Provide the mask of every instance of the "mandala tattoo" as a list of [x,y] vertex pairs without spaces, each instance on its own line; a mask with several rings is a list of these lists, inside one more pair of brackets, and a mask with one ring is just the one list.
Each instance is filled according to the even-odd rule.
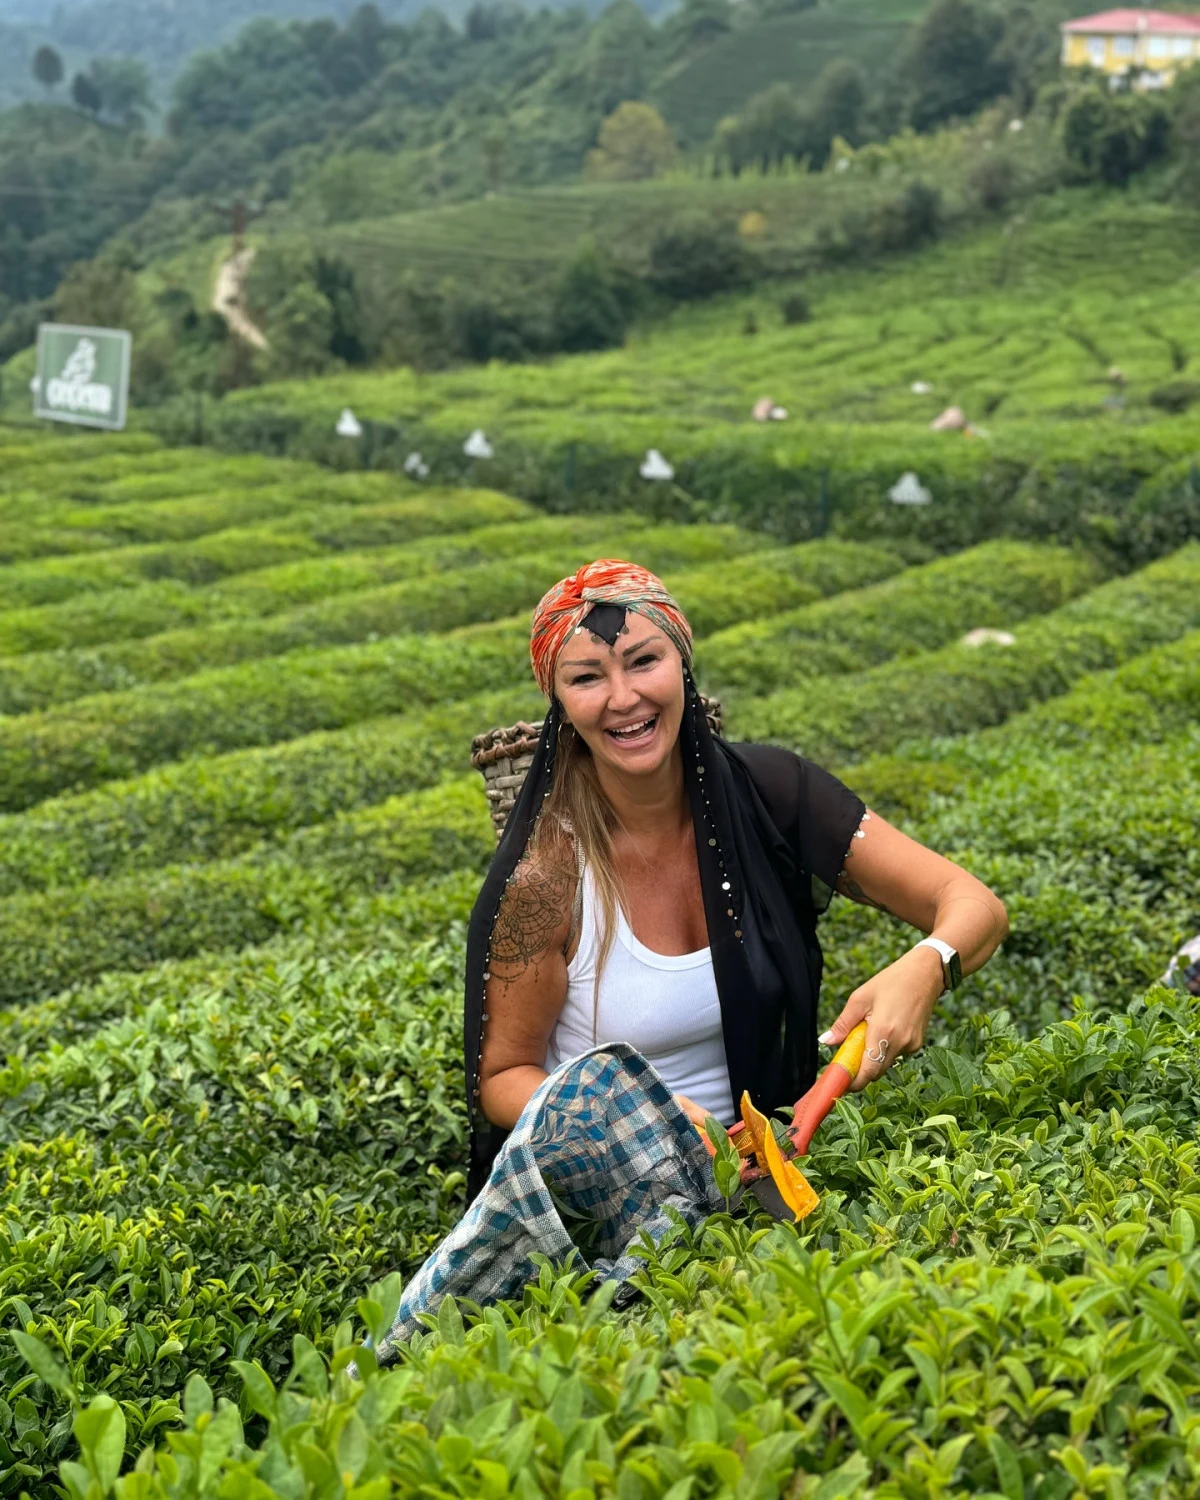
[[557,929],[570,909],[575,879],[574,870],[560,867],[544,870],[527,865],[518,878],[507,888],[492,932],[490,948],[490,964],[493,969],[499,966],[523,969],[551,947]]

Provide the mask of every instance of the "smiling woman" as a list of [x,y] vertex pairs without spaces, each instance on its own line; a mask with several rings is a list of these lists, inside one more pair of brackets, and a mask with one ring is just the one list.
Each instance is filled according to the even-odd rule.
[[711,732],[691,675],[692,635],[682,611],[655,575],[633,564],[600,560],[554,586],[535,610],[530,646],[535,675],[550,704],[536,755],[473,913],[468,952],[465,1041],[472,1125],[471,1192],[480,1190],[503,1141],[550,1072],[595,1046],[623,1042],[640,1051],[696,1126],[709,1114],[728,1125],[744,1090],[767,1112],[790,1105],[813,1083],[818,1059],[816,1020],[822,961],[817,925],[834,892],[901,917],[929,936],[855,992],[822,1042],[841,1041],[861,1019],[867,1022],[867,1055],[854,1086],[863,1088],[902,1055],[919,1048],[937,997],[987,960],[1008,929],[1003,904],[973,876],[890,826],[831,774],[792,752],[768,745],[731,745]]

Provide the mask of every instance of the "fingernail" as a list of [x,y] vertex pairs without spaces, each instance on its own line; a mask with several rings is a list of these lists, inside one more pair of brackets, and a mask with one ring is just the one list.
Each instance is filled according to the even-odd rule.
[[818,1044],[827,1046],[832,1044],[834,1040],[834,1036],[832,1030],[827,1030],[818,1037]]

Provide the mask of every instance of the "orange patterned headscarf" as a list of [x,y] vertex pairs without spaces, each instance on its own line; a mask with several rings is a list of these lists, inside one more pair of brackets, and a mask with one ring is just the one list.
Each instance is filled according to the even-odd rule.
[[618,560],[599,560],[586,565],[551,588],[541,600],[533,615],[530,650],[535,678],[547,698],[552,697],[555,666],[564,644],[597,603],[621,606],[641,614],[662,630],[679,650],[685,665],[690,665],[692,653],[692,631],[681,609],[657,576],[638,565]]

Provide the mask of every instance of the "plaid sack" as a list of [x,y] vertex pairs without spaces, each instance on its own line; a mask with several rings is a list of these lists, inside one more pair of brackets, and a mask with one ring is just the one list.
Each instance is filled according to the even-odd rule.
[[[627,1044],[608,1044],[565,1062],[540,1085],[524,1110],[496,1160],[490,1179],[464,1216],[405,1289],[394,1325],[378,1346],[381,1362],[422,1327],[421,1314],[432,1314],[447,1294],[484,1305],[513,1295],[538,1274],[534,1254],[596,1270],[601,1281],[626,1281],[642,1262],[627,1252],[644,1230],[656,1244],[672,1225],[671,1209],[694,1225],[724,1205],[715,1185],[710,1159],[700,1136],[644,1056]],[[586,1242],[590,1260],[580,1251],[579,1240]],[[574,1239],[564,1219],[575,1226]]]

